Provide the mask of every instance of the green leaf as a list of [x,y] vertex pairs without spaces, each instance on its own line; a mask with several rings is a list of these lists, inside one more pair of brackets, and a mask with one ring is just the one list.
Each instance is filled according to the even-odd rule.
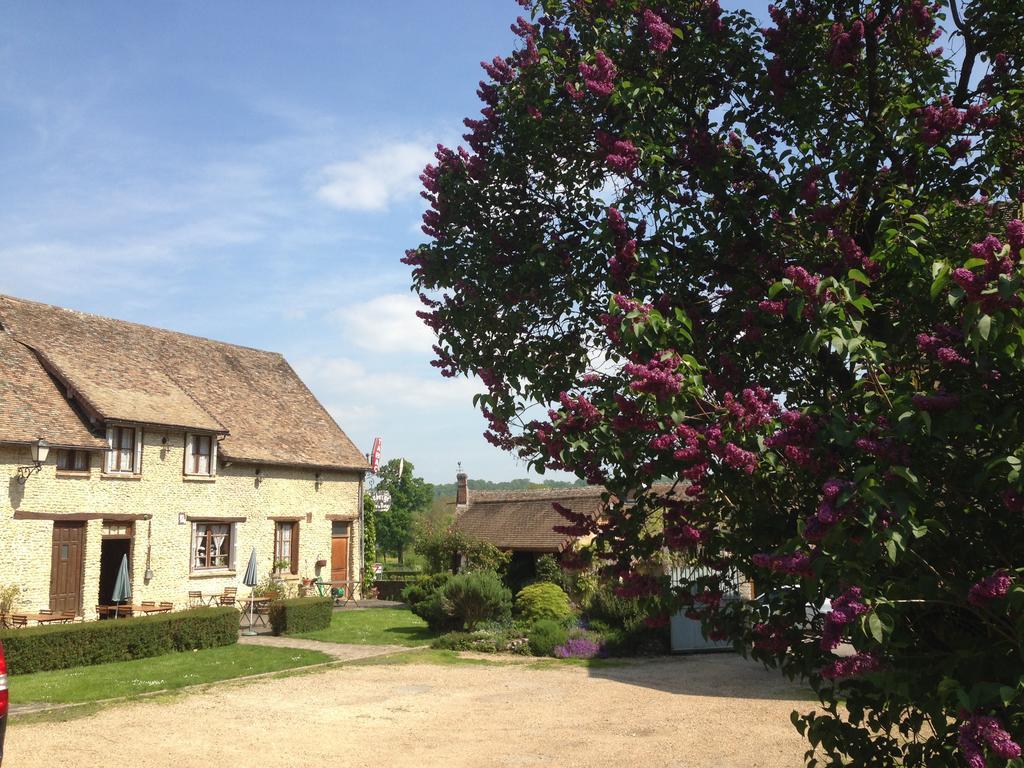
[[878,643],[882,643],[884,638],[884,630],[881,618],[879,616],[876,612],[872,611],[867,618],[867,623],[870,634]]
[[902,478],[915,487],[919,486],[919,480],[915,474],[905,467],[899,466],[893,466],[890,470],[892,473]]
[[855,268],[849,270],[848,277],[851,279],[861,283],[866,286],[870,286],[871,282],[870,279],[860,270]]
[[988,340],[991,331],[992,317],[986,314],[987,315],[982,315],[977,324],[978,331],[983,340]]

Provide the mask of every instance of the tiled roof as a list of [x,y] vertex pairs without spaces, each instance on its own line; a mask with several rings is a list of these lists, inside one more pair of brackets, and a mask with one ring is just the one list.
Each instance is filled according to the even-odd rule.
[[572,538],[553,530],[554,526],[568,525],[567,521],[552,508],[556,502],[576,512],[598,514],[603,505],[601,496],[605,489],[597,485],[582,488],[529,490],[531,491],[469,491],[469,504],[458,512],[454,527],[468,537],[488,542],[501,549],[558,552]]
[[48,375],[32,351],[6,334],[0,333],[0,437],[6,443],[30,443],[42,437],[56,447],[103,449],[107,447],[106,442],[92,435],[63,396],[55,381]]
[[[554,552],[560,551],[573,537],[553,531],[554,526],[565,526],[569,522],[553,509],[553,504],[558,503],[574,512],[599,516],[604,508],[603,494],[607,491],[603,486],[586,486],[563,489],[541,489],[518,491],[474,491],[469,489],[468,505],[458,508],[454,528],[470,538],[486,541],[501,549]],[[681,496],[684,490],[669,483],[655,483],[648,489],[655,494]]]
[[0,295],[0,323],[11,336],[33,349],[52,373],[74,390],[76,396],[101,420],[126,421],[228,434],[219,445],[223,458],[258,463],[365,469],[365,458],[306,387],[281,355]]

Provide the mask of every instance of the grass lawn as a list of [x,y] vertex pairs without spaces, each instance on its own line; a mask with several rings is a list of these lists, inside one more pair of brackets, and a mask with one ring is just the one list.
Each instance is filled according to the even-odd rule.
[[371,645],[397,645],[414,646],[428,644],[436,635],[429,630],[425,622],[406,608],[370,608],[357,610],[334,611],[331,624],[327,629],[296,635],[304,638],[329,642]]
[[43,702],[58,704],[79,703],[132,695],[150,691],[173,690],[192,685],[215,682],[248,675],[292,669],[328,661],[332,658],[321,652],[284,648],[233,645],[190,652],[176,653],[145,659],[21,675],[12,675],[10,679],[10,698],[12,704]]

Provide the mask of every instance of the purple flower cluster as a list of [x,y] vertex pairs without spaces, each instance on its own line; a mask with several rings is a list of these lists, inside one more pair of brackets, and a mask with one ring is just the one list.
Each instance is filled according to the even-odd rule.
[[820,280],[819,278],[810,274],[805,268],[798,266],[788,266],[784,271],[785,277],[792,281],[797,288],[807,295],[812,297],[815,296]]
[[619,139],[599,130],[596,135],[596,139],[604,154],[604,161],[609,168],[622,175],[628,175],[636,168],[640,157],[638,148],[629,139]]
[[1004,571],[1000,570],[993,574],[983,578],[971,586],[967,598],[969,603],[975,606],[982,606],[994,599],[1005,597],[1012,583],[1012,578]]
[[814,469],[817,465],[812,450],[819,427],[812,418],[797,411],[787,411],[781,414],[782,429],[765,439],[765,445],[770,448],[781,451],[786,458],[798,466],[805,469]]
[[1021,249],[1024,249],[1024,221],[1018,219],[1014,219],[1007,224],[1007,235],[1011,250],[1011,256],[1019,256]]
[[[615,207],[609,207],[606,214],[609,227],[612,232],[616,251],[615,256],[611,259],[609,264],[612,276],[615,282],[619,284],[625,284],[638,266],[636,255],[638,241],[631,234],[623,216]],[[617,336],[617,327],[614,332]]]
[[553,510],[570,523],[565,526],[553,526],[554,531],[577,537],[598,533],[599,527],[593,515],[586,513],[578,513],[563,505],[556,502],[552,504]]
[[858,60],[865,30],[863,21],[858,19],[853,22],[848,30],[840,23],[834,23],[829,34],[832,46],[830,54],[830,61],[834,67],[840,68],[848,64],[854,64]]
[[951,343],[962,340],[962,335],[954,329],[944,326],[936,329],[935,334],[922,333],[917,335],[916,339],[918,347],[922,352],[933,356],[945,367],[961,366],[970,364],[970,360],[950,346]]
[[832,601],[832,610],[825,615],[821,646],[822,650],[829,651],[833,650],[839,645],[845,628],[859,617],[871,610],[861,601],[862,593],[860,587],[851,587]]
[[811,555],[801,552],[786,554],[776,554],[762,553],[754,554],[751,559],[753,564],[757,567],[778,573],[793,575],[807,576],[811,575]]
[[666,399],[679,393],[683,377],[676,372],[681,362],[679,356],[673,351],[666,351],[653,358],[647,364],[635,363],[627,363],[624,367],[625,372],[634,377],[630,384],[630,388],[635,391],[651,394],[660,399]]
[[1001,722],[993,716],[974,715],[960,725],[958,732],[958,746],[963,757],[969,768],[984,768],[987,764],[983,752],[983,746],[987,746],[996,756],[1004,760],[1017,759],[1021,754],[1021,747],[1002,726]]
[[877,670],[880,666],[879,660],[870,653],[857,653],[851,656],[837,659],[831,663],[826,665],[819,670],[820,675],[826,679],[833,680],[851,678]]
[[507,84],[511,82],[515,77],[515,71],[507,59],[497,56],[490,62],[481,62],[480,65],[492,80],[498,83]]
[[569,638],[565,644],[558,646],[554,649],[555,656],[559,658],[574,658],[589,659],[597,657],[601,651],[601,645],[587,636]]
[[594,94],[601,97],[607,97],[613,90],[617,73],[617,69],[614,63],[604,52],[599,50],[595,53],[594,64],[588,64],[582,61],[579,65],[579,71],[584,81],[585,86]]
[[671,47],[673,40],[673,32],[671,26],[664,22],[662,18],[648,8],[643,11],[642,23],[650,38],[650,46],[653,51],[660,53],[666,51]]
[[[566,429],[579,430],[587,430],[600,423],[602,416],[600,411],[582,395],[572,398],[565,391],[559,394],[563,411],[561,415],[560,426]],[[554,414],[552,418],[558,418],[558,414]]]
[[940,392],[940,393],[928,395],[914,395],[912,398],[912,404],[920,410],[933,413],[947,412],[958,407],[960,403],[960,397]]
[[745,472],[747,474],[753,474],[757,468],[758,460],[757,455],[750,451],[743,449],[732,443],[727,443],[724,447],[723,459],[728,466],[739,471]]
[[921,124],[920,135],[926,144],[934,146],[943,141],[966,125],[981,126],[990,126],[996,118],[992,117],[986,118],[984,114],[989,102],[983,101],[970,105],[965,109],[960,109],[955,106],[949,96],[943,96],[937,104],[921,108],[918,112]]
[[804,537],[810,542],[818,542],[841,520],[845,517],[849,510],[848,504],[837,505],[838,494],[850,485],[844,481],[833,478],[824,483],[822,487],[823,497],[821,504],[815,514],[807,519],[804,531]]
[[780,317],[784,316],[786,312],[788,304],[785,300],[762,300],[758,305],[759,310],[768,314]]
[[772,417],[778,414],[780,409],[769,392],[762,387],[743,389],[738,399],[730,392],[726,392],[723,398],[723,405],[728,411],[737,430],[746,432],[768,423]]
[[781,628],[764,623],[757,623],[752,629],[754,637],[753,642],[754,648],[776,654],[783,654],[788,650],[790,645]]

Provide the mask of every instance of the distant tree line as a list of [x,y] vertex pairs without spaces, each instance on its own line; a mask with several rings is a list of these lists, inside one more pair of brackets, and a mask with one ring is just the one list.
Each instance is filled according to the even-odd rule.
[[[558,489],[585,486],[586,482],[582,480],[566,481],[546,480],[540,483],[534,482],[526,478],[495,482],[483,480],[469,479],[470,490],[491,491],[512,491],[542,489]],[[452,497],[456,496],[457,486],[455,482],[444,484],[433,484],[433,490],[434,498]]]

